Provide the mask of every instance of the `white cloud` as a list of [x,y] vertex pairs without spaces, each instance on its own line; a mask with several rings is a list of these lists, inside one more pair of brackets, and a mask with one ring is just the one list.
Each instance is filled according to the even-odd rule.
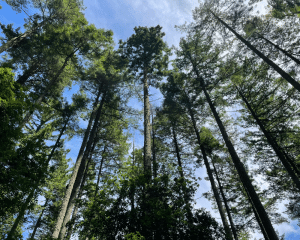
[[96,2],[93,0],[85,0],[84,3],[87,8],[85,12],[86,16],[90,23],[94,23],[98,27],[114,30],[113,31],[118,38],[115,38],[116,41],[119,38],[125,40],[132,35],[134,26],[152,26],[161,25],[166,35],[165,39],[170,46],[173,44],[178,45],[181,34],[175,30],[174,26],[183,24],[192,20],[192,10],[198,5],[197,1],[169,0],[163,0],[159,1],[155,0],[147,0],[143,1],[137,0],[114,0],[110,1],[106,0],[100,2]]

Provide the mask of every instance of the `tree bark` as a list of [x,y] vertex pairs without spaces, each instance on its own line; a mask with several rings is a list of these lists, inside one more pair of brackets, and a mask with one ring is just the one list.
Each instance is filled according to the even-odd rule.
[[[62,225],[61,232],[62,236],[65,236],[67,229],[67,224],[69,221],[72,213],[72,219],[70,220],[74,222],[78,211],[79,207],[78,203],[74,204],[75,205],[74,210],[73,209],[72,204],[70,204],[70,200],[69,202],[64,220],[63,224]],[[89,168],[94,150],[96,144],[98,140],[97,137],[95,137],[92,148],[88,154],[89,156],[84,173],[80,186],[79,191],[77,198],[77,199],[81,199],[83,193],[83,189],[88,175]],[[71,236],[72,232],[73,224],[71,224],[68,229],[68,231],[67,235],[65,239],[69,239]]]
[[[103,150],[102,152],[102,156],[99,170],[97,178],[96,188],[94,194],[94,199],[97,196],[99,184],[102,171],[102,169],[104,161],[104,154],[106,149],[106,145],[105,145]],[[90,233],[89,229],[87,235],[86,240],[90,239],[89,238]],[[69,239],[68,237],[67,239]]]
[[[280,147],[276,141],[269,133],[265,128],[263,124],[243,94],[239,89],[237,86],[236,88],[239,94],[249,110],[256,122],[267,139],[268,142],[271,146],[282,163],[288,173],[299,190],[300,190],[300,182],[298,177],[292,168],[291,163],[293,163],[293,162],[288,156],[288,155],[283,153]],[[295,164],[294,167],[296,167]]]
[[185,180],[183,171],[181,158],[180,154],[180,150],[178,144],[174,123],[172,123],[173,142],[174,143],[177,159],[178,164],[179,172],[181,179],[179,182],[182,183],[182,187],[183,195],[185,201],[187,213],[188,220],[188,224],[192,227],[194,223],[193,222],[192,206],[191,206],[188,195],[187,196],[186,180]]
[[183,178],[184,180],[184,176],[183,172],[181,159],[180,152],[178,144],[177,138],[174,127],[173,125],[172,128],[173,140],[174,144],[176,153],[179,169],[179,173],[182,179]]
[[74,169],[69,183],[69,187],[67,188],[66,193],[63,200],[60,212],[57,219],[52,236],[53,239],[58,238],[67,208],[68,204],[72,191],[82,160],[84,151],[86,147],[87,143],[90,133],[93,121],[94,120],[100,95],[101,93],[100,88],[97,96],[95,100],[94,107],[93,111],[91,115],[87,129],[86,129],[82,144],[80,149]]
[[260,217],[259,216],[257,209],[256,210],[255,205],[250,196],[250,193],[246,190],[248,189],[245,189],[247,196],[252,206],[253,212],[257,221],[257,222],[260,227],[261,231],[263,235],[266,240],[271,240],[271,238],[269,238],[268,234]]
[[223,199],[223,200],[226,210],[231,227],[232,232],[235,240],[238,240],[236,229],[234,224],[230,210],[230,208],[228,204],[227,199],[223,190],[223,187],[219,178],[218,173],[215,166],[214,162],[212,161],[213,166],[214,170],[219,187],[221,195]]
[[150,128],[151,130],[150,117],[150,110],[149,93],[147,75],[147,70],[145,66],[144,73],[144,80],[143,78],[144,86],[144,171],[146,176],[150,181],[151,177],[151,133]]
[[199,145],[201,150],[209,179],[211,184],[215,199],[217,203],[218,208],[222,221],[225,231],[226,235],[226,239],[232,240],[233,239],[232,234],[229,227],[226,217],[224,209],[222,205],[221,199],[219,195],[219,193],[216,187],[215,183],[210,166],[208,161],[206,152],[203,145],[201,144],[201,140],[200,136],[196,123],[192,109],[189,106],[188,108],[189,112],[192,122],[193,126],[197,139]]
[[75,203],[74,201],[76,197],[78,194],[82,180],[86,167],[87,159],[93,143],[97,132],[98,124],[101,114],[103,106],[105,101],[107,91],[106,89],[103,93],[99,108],[98,108],[96,117],[95,118],[94,124],[89,137],[84,154],[81,160],[81,163],[78,169],[76,178],[72,187],[68,186],[73,189],[72,190],[65,212],[64,217],[63,219],[67,219],[62,221],[61,230],[59,234],[59,239],[63,239],[65,237],[66,229],[64,223],[67,223],[69,220]]
[[96,187],[94,195],[95,198],[97,194],[99,189],[100,178],[102,173],[102,171],[104,160],[104,156],[106,149],[106,145],[105,145],[103,150],[102,155],[100,166],[97,178],[97,179]]
[[231,142],[223,124],[216,110],[214,105],[211,100],[209,94],[208,94],[205,86],[204,81],[199,75],[198,71],[196,71],[198,78],[200,81],[201,86],[214,117],[217,123],[224,140],[236,169],[237,169],[239,176],[245,188],[248,192],[254,207],[257,211],[259,218],[257,221],[261,220],[264,228],[267,233],[269,238],[273,240],[279,240],[277,235],[267,214],[254,188],[245,168],[243,164],[239,158],[232,143]]
[[216,15],[210,10],[208,11],[223,25],[229,30],[241,41],[250,49],[262,59],[277,72],[286,80],[296,89],[300,92],[300,84],[293,78],[275,63],[252,45],[250,42],[245,39],[240,35],[232,28]]
[[153,113],[152,115],[152,139],[153,145],[152,143],[153,147],[152,145],[153,153],[153,175],[155,179],[157,176],[157,165],[156,158],[155,143],[155,133],[154,126],[153,117]]

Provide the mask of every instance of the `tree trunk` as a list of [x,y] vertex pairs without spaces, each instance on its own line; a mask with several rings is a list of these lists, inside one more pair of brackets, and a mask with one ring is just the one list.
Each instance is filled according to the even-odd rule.
[[176,153],[179,169],[179,173],[182,179],[183,178],[184,180],[184,176],[183,172],[181,159],[178,143],[174,127],[173,125],[172,128],[173,140],[174,144]]
[[148,87],[147,73],[147,69],[145,67],[144,72],[144,81],[143,79],[144,85],[144,171],[146,176],[150,181],[151,177],[151,150],[151,133],[150,128],[151,130],[150,117],[150,107]]
[[226,210],[229,220],[231,227],[232,232],[235,240],[238,240],[236,229],[234,224],[230,210],[230,208],[228,204],[227,199],[223,190],[223,187],[219,178],[218,173],[215,166],[214,162],[212,161],[213,166],[216,177],[219,187],[221,195],[223,199],[223,200]]
[[152,145],[153,153],[153,175],[155,179],[157,176],[157,165],[156,158],[155,143],[155,133],[154,126],[153,117],[153,113],[152,115],[152,139],[153,145],[152,143],[153,147]]
[[174,144],[177,158],[178,166],[179,173],[181,178],[179,182],[182,183],[182,187],[183,195],[185,201],[187,213],[188,220],[188,224],[192,227],[194,223],[193,222],[193,217],[192,210],[191,212],[192,207],[190,203],[188,195],[187,196],[186,180],[185,180],[183,171],[181,158],[180,154],[180,150],[178,144],[176,133],[174,125],[176,124],[172,123],[173,142]]
[[263,235],[266,240],[271,240],[273,239],[269,238],[268,233],[267,233],[263,223],[262,222],[259,216],[257,209],[255,207],[254,203],[251,198],[249,193],[246,188],[245,190],[247,195],[247,196],[252,206],[253,212],[260,228]]
[[69,187],[67,188],[66,193],[63,200],[60,212],[57,219],[52,236],[53,239],[58,238],[58,237],[64,218],[67,208],[68,204],[72,191],[82,160],[84,151],[86,147],[87,143],[90,133],[93,121],[95,117],[96,112],[99,99],[101,93],[100,88],[94,104],[94,108],[90,118],[88,126],[85,132],[84,138],[81,146],[73,172],[69,183]]
[[[97,196],[99,184],[102,171],[102,169],[104,161],[104,154],[106,149],[106,145],[105,145],[103,150],[102,155],[100,166],[97,178],[97,182],[96,187],[94,194],[94,199]],[[89,239],[90,232],[91,231],[87,230],[88,231],[86,239],[87,240]],[[67,239],[69,239],[68,237]]]
[[300,65],[300,60],[296,58],[288,52],[280,47],[278,46],[280,45],[275,44],[269,40],[265,38],[265,37],[258,33],[256,33],[258,36],[273,46],[278,50],[282,52],[287,56],[293,60],[295,62]]
[[[63,239],[65,235],[66,230],[65,225],[63,225],[64,221],[66,224],[69,220],[75,203],[74,201],[79,191],[85,169],[86,169],[86,164],[90,150],[94,141],[96,133],[97,133],[98,124],[101,114],[103,106],[105,101],[107,89],[103,93],[100,105],[97,111],[97,114],[95,118],[94,124],[89,137],[84,154],[81,159],[79,168],[78,169],[74,183],[71,187],[69,183],[69,187],[71,190],[71,192],[69,200],[67,205],[66,205],[64,217],[62,220],[61,226],[61,230],[59,234],[59,239]],[[65,222],[64,219],[68,219]]]
[[217,123],[224,140],[236,169],[237,169],[239,176],[245,188],[249,193],[250,198],[254,205],[254,208],[257,210],[259,217],[258,221],[262,220],[263,226],[267,233],[269,238],[273,240],[279,240],[277,235],[267,214],[254,188],[245,168],[243,164],[239,158],[232,143],[231,142],[223,124],[215,108],[205,87],[204,81],[199,75],[198,71],[194,67],[199,80],[207,101],[208,102],[214,117]]
[[35,236],[37,230],[40,226],[43,214],[45,210],[45,209],[47,206],[49,199],[46,199],[43,210],[42,211],[40,214],[35,226],[30,238],[31,239],[33,240]]
[[[282,163],[288,173],[299,190],[300,190],[300,183],[299,179],[292,168],[290,164],[293,164],[293,162],[287,155],[283,153],[280,147],[276,141],[269,133],[265,128],[263,124],[252,108],[251,106],[241,91],[240,91],[237,86],[236,88],[239,94],[249,110],[251,114],[262,131],[267,139],[268,142],[271,146]],[[294,166],[296,171],[297,171],[297,169],[295,165]]]
[[102,155],[100,166],[97,178],[96,188],[95,190],[94,197],[96,197],[97,193],[98,193],[100,180],[101,175],[104,161],[104,156],[106,149],[106,145],[105,145],[103,150]]
[[300,84],[293,78],[287,73],[282,69],[275,63],[252,45],[250,42],[245,39],[240,35],[232,28],[216,15],[210,10],[208,11],[223,25],[229,30],[241,41],[249,48],[255,53],[262,59],[277,72],[286,80],[296,89],[300,92]]
[[232,234],[229,227],[226,217],[224,209],[222,205],[221,199],[219,195],[219,193],[216,187],[215,183],[210,166],[208,161],[206,152],[203,145],[201,143],[200,135],[198,130],[192,109],[189,106],[189,111],[193,126],[197,139],[199,145],[203,156],[204,161],[207,171],[208,176],[211,184],[215,199],[217,203],[218,208],[222,221],[225,231],[226,235],[226,239],[232,240],[233,239]]
[[[67,223],[69,222],[71,214],[72,214],[72,218],[71,221],[75,222],[75,220],[79,207],[78,203],[75,204],[74,211],[71,203],[69,202],[64,220],[63,225],[62,223],[61,233],[64,237],[67,230]],[[83,189],[88,175],[89,168],[96,143],[97,143],[98,139],[99,138],[95,137],[92,148],[88,154],[89,156],[84,173],[80,186],[79,192],[77,198],[77,199],[81,199],[83,193]],[[71,224],[68,229],[68,231],[67,235],[65,239],[69,239],[71,236],[72,232],[73,224]],[[73,213],[72,211],[73,209]]]
[[[28,206],[33,197],[36,190],[39,186],[41,179],[39,179],[27,197],[23,205],[22,206],[17,218],[16,219],[7,237],[7,240],[13,239],[13,237],[18,226],[21,220],[24,218],[25,212],[28,208]],[[46,165],[48,166],[50,161],[53,156],[55,151],[59,145],[60,140],[63,134],[66,129],[70,117],[68,117],[62,129],[61,130],[59,135],[46,161]]]

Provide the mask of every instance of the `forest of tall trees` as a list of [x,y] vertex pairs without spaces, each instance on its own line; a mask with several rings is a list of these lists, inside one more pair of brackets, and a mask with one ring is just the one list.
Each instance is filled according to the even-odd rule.
[[[112,30],[97,27],[88,22],[84,14],[85,4],[80,0],[4,0],[14,11],[27,13],[23,29],[15,28],[13,24],[0,23],[2,29],[0,71],[0,239],[14,240],[23,239],[143,240],[181,240],[185,239],[238,240],[253,239],[253,233],[257,232],[266,240],[286,239],[276,229],[275,225],[294,220],[300,220],[300,0],[267,0],[268,11],[262,14],[257,12],[256,4],[264,0],[201,0],[192,13],[193,21],[176,27],[182,34],[178,46],[169,46],[165,40],[166,34],[160,25],[150,27],[136,26],[131,37],[116,42]],[[203,167],[208,174],[200,177],[207,180],[212,189],[203,194],[212,204],[220,220],[216,220],[206,208],[195,208],[195,194],[199,188],[198,169]],[[161,104],[152,104],[150,89],[155,89],[163,95]],[[141,99],[143,107],[142,112],[130,106],[131,99]],[[144,142],[137,144],[131,129],[141,132]],[[64,92],[73,89],[71,99],[65,99]],[[71,150],[76,152],[76,160],[66,157]],[[278,204],[284,204],[286,211],[278,211]]]

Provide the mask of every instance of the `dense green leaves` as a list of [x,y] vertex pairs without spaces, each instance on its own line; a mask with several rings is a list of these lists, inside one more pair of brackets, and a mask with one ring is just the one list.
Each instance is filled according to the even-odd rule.
[[[26,19],[23,33],[11,25],[1,24],[3,35],[0,51],[6,53],[0,64],[0,237],[10,239],[22,239],[22,231],[26,231],[32,239],[69,239],[76,234],[81,239],[238,239],[251,239],[252,231],[257,230],[267,239],[278,239],[272,224],[286,221],[275,208],[279,201],[285,201],[289,218],[299,220],[300,195],[297,186],[300,177],[299,98],[299,35],[299,1],[267,1],[272,9],[268,14],[257,16],[253,6],[256,1],[202,1],[194,12],[194,22],[177,27],[186,33],[175,48],[171,69],[169,59],[171,51],[163,39],[165,35],[161,27],[134,27],[134,34],[125,41],[120,40],[118,48],[114,50],[113,31],[97,28],[85,19],[82,2],[77,0],[21,1],[7,1],[17,12],[33,8],[36,13]],[[139,140],[137,149],[130,141],[138,127],[138,112],[127,106],[136,83],[143,84],[144,96],[144,147]],[[205,210],[194,207],[195,192],[199,189],[199,178],[209,179],[213,190],[204,194],[221,214],[223,228]],[[162,106],[154,107],[150,105],[151,87],[159,89],[164,97]],[[71,98],[63,99],[63,93],[75,85],[80,89]],[[203,165],[206,169],[209,177],[197,175]],[[67,156],[70,151],[74,154],[78,156],[75,164]]]

